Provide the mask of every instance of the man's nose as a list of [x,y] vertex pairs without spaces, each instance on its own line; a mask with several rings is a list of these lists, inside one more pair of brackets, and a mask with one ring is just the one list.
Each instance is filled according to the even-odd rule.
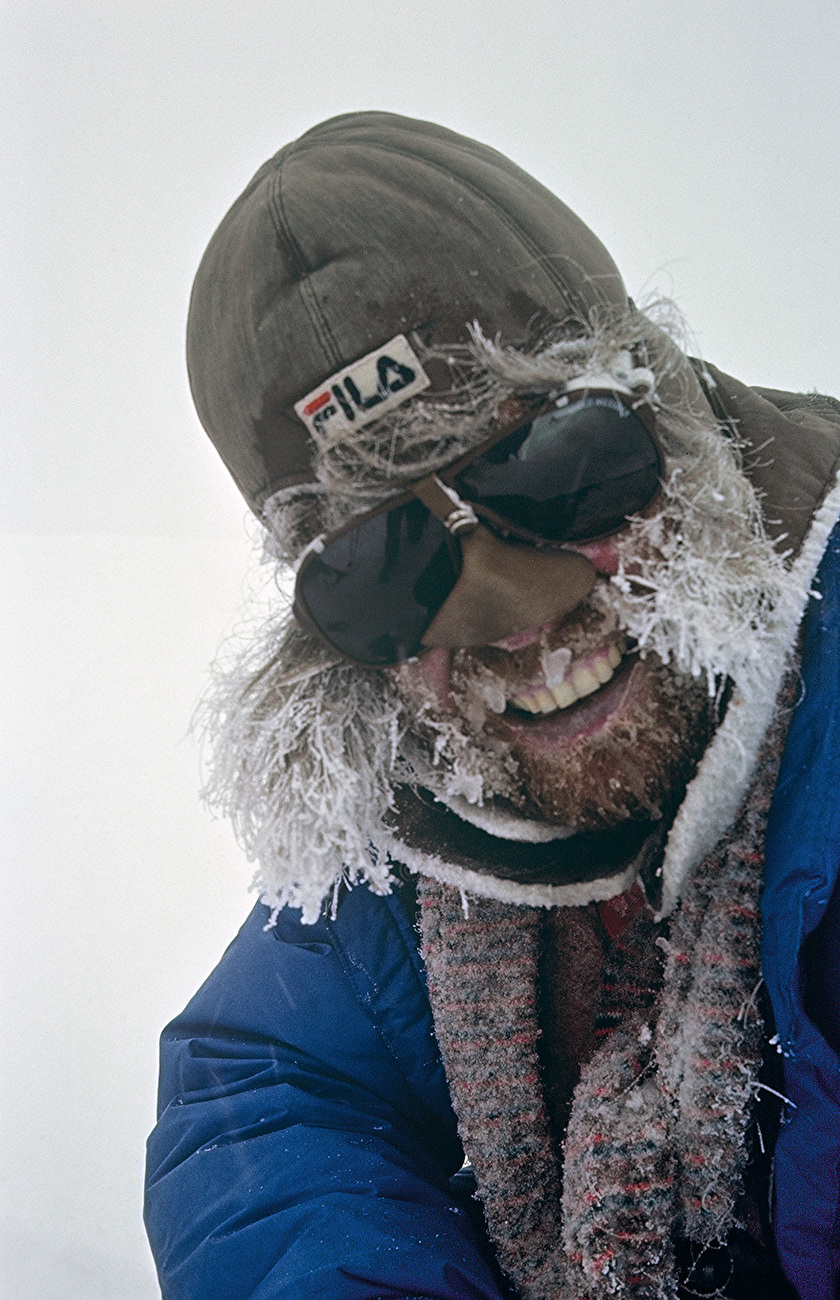
[[529,545],[499,539],[485,525],[479,525],[469,535],[461,537],[462,569],[456,584],[423,637],[423,646],[453,648],[490,644],[565,616],[588,595],[596,581],[597,570],[587,557],[572,551],[540,551]]

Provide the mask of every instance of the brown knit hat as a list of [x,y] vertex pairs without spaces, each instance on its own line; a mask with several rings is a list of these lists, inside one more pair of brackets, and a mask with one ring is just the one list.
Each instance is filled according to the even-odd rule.
[[[199,416],[251,508],[259,514],[267,498],[281,488],[313,479],[309,433],[293,405],[334,374],[402,333],[428,346],[466,343],[469,325],[476,320],[486,335],[516,346],[526,345],[559,320],[590,321],[594,312],[623,312],[628,298],[616,266],[597,238],[558,198],[496,151],[439,126],[386,113],[366,112],[341,116],[321,124],[281,150],[260,169],[213,236],[196,276],[189,314],[187,347],[190,381]],[[433,390],[446,391],[451,381],[446,366],[427,366]]]

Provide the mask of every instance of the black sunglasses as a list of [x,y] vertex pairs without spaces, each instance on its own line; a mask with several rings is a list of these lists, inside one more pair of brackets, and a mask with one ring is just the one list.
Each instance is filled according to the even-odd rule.
[[662,461],[652,409],[645,402],[630,407],[614,391],[588,389],[536,409],[527,419],[500,431],[438,474],[429,476],[332,534],[319,536],[303,553],[297,570],[294,611],[299,621],[347,658],[365,666],[392,666],[421,652],[423,636],[454,587],[462,567],[458,535],[484,522],[503,538],[514,538],[541,548],[561,549],[564,543],[596,540],[616,531],[654,500],[660,487]]

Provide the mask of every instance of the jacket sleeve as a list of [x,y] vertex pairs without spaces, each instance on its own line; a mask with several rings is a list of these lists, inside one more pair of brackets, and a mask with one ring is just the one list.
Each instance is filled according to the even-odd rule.
[[269,910],[258,905],[205,985],[162,1036],[159,1118],[148,1144],[146,1220],[165,1300],[374,1300],[381,1297],[453,1300],[500,1300],[501,1294],[464,1208],[451,1192],[449,1180],[461,1165],[462,1153],[432,1027],[429,1006],[410,926],[397,898],[378,898],[361,886],[344,895],[335,920],[302,927],[298,912],[281,912],[276,927],[265,929]]
[[838,985],[840,981],[840,927],[837,922],[840,869],[840,528],[838,524],[831,535],[815,584],[816,594],[805,617],[801,699],[794,712],[768,823],[764,897],[763,969],[774,1012],[789,1107],[776,1146],[774,1174],[774,1231],[785,1271],[801,1295],[811,1300],[834,1300],[840,1276],[840,1085]]

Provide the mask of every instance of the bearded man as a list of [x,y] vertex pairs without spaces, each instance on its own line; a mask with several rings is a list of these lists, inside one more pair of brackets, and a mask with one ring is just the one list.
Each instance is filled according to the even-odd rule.
[[[216,232],[196,278],[189,320],[189,368],[199,415],[265,530],[270,556],[296,568],[294,614],[280,614],[218,687],[213,789],[259,866],[261,902],[204,987],[164,1035],[159,1122],[150,1141],[147,1220],[166,1300],[418,1297],[540,1300],[697,1295],[832,1297],[840,1267],[840,1038],[837,994],[840,734],[840,531],[840,406],[831,399],[752,389],[685,355],[668,332],[634,307],[605,248],[559,200],[493,150],[427,123],[367,112],[327,121],[281,151],[259,171]],[[758,906],[764,884],[763,981]]]

